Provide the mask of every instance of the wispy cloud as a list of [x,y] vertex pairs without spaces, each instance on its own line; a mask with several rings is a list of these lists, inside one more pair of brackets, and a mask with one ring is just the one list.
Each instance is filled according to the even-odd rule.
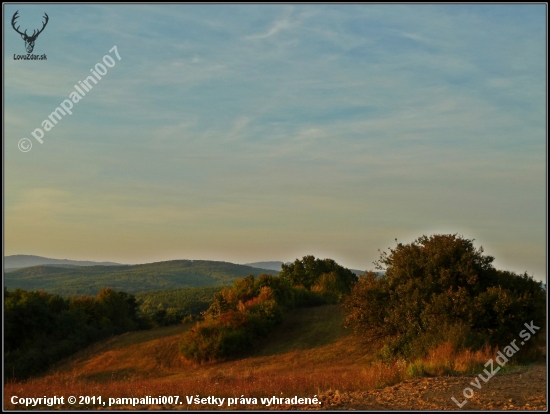
[[289,6],[285,13],[285,15],[272,23],[269,29],[265,32],[260,33],[246,36],[245,39],[264,39],[276,35],[280,32],[290,29],[293,25],[293,19],[291,18],[293,9],[292,6]]
[[[308,250],[343,258],[350,267],[363,268],[375,259],[377,249],[402,234],[413,235],[440,229],[464,231],[507,256],[506,266],[545,274],[544,211],[546,128],[546,30],[543,5],[195,5],[39,5],[6,5],[5,68],[5,95],[6,253],[32,253],[38,243],[29,241],[34,228],[42,244],[57,225],[61,235],[49,244],[62,255],[117,260],[137,261],[141,257],[166,257],[184,249],[206,258],[292,260],[292,255]],[[90,93],[30,153],[20,153],[16,143],[40,124],[116,43],[122,58]],[[22,39],[10,29],[9,20],[17,8],[31,25],[47,10],[51,21],[36,43],[37,52],[49,55],[46,62],[17,61],[11,56],[23,49]],[[149,238],[157,241],[148,256]]]

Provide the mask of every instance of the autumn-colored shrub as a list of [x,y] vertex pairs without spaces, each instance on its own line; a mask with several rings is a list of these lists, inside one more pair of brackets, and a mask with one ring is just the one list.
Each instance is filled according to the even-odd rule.
[[222,323],[218,321],[210,320],[197,323],[196,326],[186,333],[184,339],[181,344],[181,352],[185,357],[199,362],[204,361],[222,359],[237,354],[250,345],[254,339],[252,334],[246,329],[244,325],[240,327]]
[[252,346],[256,340],[265,336],[283,319],[283,307],[277,303],[276,296],[283,297],[283,292],[276,293],[269,285],[276,286],[275,282],[269,279],[273,276],[265,275],[258,284],[252,276],[236,281],[232,289],[225,289],[215,295],[212,305],[204,314],[204,321],[199,322],[189,331],[185,334],[181,343],[181,351],[184,357],[198,362],[219,360],[234,356],[240,355]]
[[197,361],[218,360],[237,355],[247,350],[259,339],[268,335],[275,326],[283,320],[285,312],[295,308],[320,305],[337,302],[348,292],[358,278],[350,271],[340,266],[331,259],[318,260],[311,256],[306,256],[301,260],[297,259],[293,264],[283,266],[279,277],[265,274],[259,275],[257,279],[252,275],[236,280],[231,288],[226,288],[215,294],[211,305],[203,315],[205,319],[184,335],[181,345],[181,352],[186,358]]
[[260,339],[265,337],[283,320],[285,312],[296,307],[314,306],[325,304],[331,301],[325,293],[316,292],[300,287],[293,287],[286,281],[270,275],[260,275],[257,280],[253,275],[237,280],[232,288],[227,288],[215,294],[213,302],[209,309],[204,313],[204,320],[198,323],[184,335],[181,344],[181,351],[184,357],[198,362],[220,360],[240,355],[248,350]]

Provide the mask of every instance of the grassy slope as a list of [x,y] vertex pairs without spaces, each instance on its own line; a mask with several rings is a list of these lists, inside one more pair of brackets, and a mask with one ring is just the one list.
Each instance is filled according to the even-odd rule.
[[181,376],[188,377],[191,372],[197,375],[202,375],[206,372],[231,369],[239,371],[254,366],[257,371],[268,371],[295,370],[297,366],[304,365],[303,369],[307,371],[313,368],[304,364],[315,364],[316,368],[330,366],[335,363],[354,363],[361,359],[362,352],[350,335],[342,326],[343,315],[337,305],[297,310],[265,340],[256,347],[248,358],[221,363],[197,366],[184,360],[179,356],[178,349],[181,334],[193,325],[188,324],[155,329],[149,331],[131,332],[96,344],[78,353],[58,367],[58,372],[70,373],[73,377],[99,380],[114,376],[118,378],[127,376],[132,370],[132,375],[140,378],[161,377],[177,378]]
[[30,290],[42,290],[63,295],[84,294],[90,294],[95,295],[103,287],[107,286],[117,290],[122,290],[129,293],[190,287],[215,286],[232,284],[236,278],[264,273],[277,275],[278,272],[253,268],[252,267],[224,262],[179,260],[138,265],[68,267],[38,266],[16,270],[5,273],[4,284],[9,289],[20,288]]
[[246,358],[220,363],[198,365],[182,359],[178,351],[181,334],[192,325],[183,325],[157,329],[151,331],[128,333],[94,345],[78,353],[66,361],[58,365],[54,372],[41,378],[32,379],[24,383],[7,384],[5,388],[6,398],[11,395],[72,395],[101,395],[105,398],[114,397],[156,395],[212,395],[223,397],[246,395],[258,398],[265,396],[312,396],[328,389],[353,389],[364,388],[374,378],[365,368],[368,362],[364,350],[353,336],[342,328],[343,315],[338,305],[327,306],[297,310],[275,331]]
[[[197,365],[184,360],[177,351],[181,334],[193,325],[189,324],[125,334],[93,345],[58,365],[51,374],[20,383],[6,383],[4,390],[7,409],[18,408],[9,404],[12,395],[35,397],[46,395],[100,395],[105,399],[110,398],[179,395],[184,404],[168,409],[215,409],[219,407],[189,405],[185,403],[185,396],[248,397],[310,397],[323,394],[323,401],[352,393],[360,393],[356,408],[372,407],[366,390],[400,382],[407,377],[402,367],[375,362],[370,348],[342,328],[343,313],[337,305],[297,310],[262,343],[255,348],[249,357],[226,362]],[[477,359],[478,368],[474,371],[479,373],[490,355],[481,353]],[[460,379],[458,392],[473,378],[471,373]],[[230,408],[251,409],[266,409],[261,405],[244,405]],[[440,349],[440,360],[457,359],[445,353],[444,347]],[[131,409],[131,406],[118,406],[114,409]],[[60,407],[41,407],[51,409],[72,407],[67,405]],[[445,395],[444,401],[450,400],[450,396]]]

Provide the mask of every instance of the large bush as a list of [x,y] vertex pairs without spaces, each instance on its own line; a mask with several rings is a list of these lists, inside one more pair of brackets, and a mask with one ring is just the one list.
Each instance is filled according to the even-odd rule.
[[199,322],[184,335],[181,344],[181,352],[186,358],[197,361],[209,361],[220,360],[241,354],[251,347],[255,341],[267,335],[276,325],[282,321],[284,311],[293,301],[292,288],[275,277],[270,275],[260,275],[257,280],[251,275],[236,281],[231,289],[227,288],[215,294],[211,306],[204,314],[204,320]]
[[[517,338],[525,323],[533,321],[536,326],[545,326],[545,294],[541,285],[526,274],[522,275],[496,270],[492,265],[494,258],[483,254],[483,248],[474,248],[473,241],[454,235],[435,235],[430,237],[424,236],[409,244],[399,244],[388,253],[382,252],[376,264],[379,270],[385,270],[385,274],[381,277],[370,271],[357,282],[345,303],[347,313],[346,324],[371,341],[381,341],[385,355],[417,356],[445,341],[450,341],[460,348],[467,347],[477,348],[485,344],[499,346],[504,345]],[[534,341],[524,343],[523,348],[533,347]]]

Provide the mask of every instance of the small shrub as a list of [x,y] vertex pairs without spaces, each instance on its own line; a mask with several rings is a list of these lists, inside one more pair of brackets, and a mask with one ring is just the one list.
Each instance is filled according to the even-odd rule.
[[426,372],[425,370],[423,361],[419,359],[412,363],[408,365],[407,370],[407,375],[410,377],[421,377],[425,376]]

